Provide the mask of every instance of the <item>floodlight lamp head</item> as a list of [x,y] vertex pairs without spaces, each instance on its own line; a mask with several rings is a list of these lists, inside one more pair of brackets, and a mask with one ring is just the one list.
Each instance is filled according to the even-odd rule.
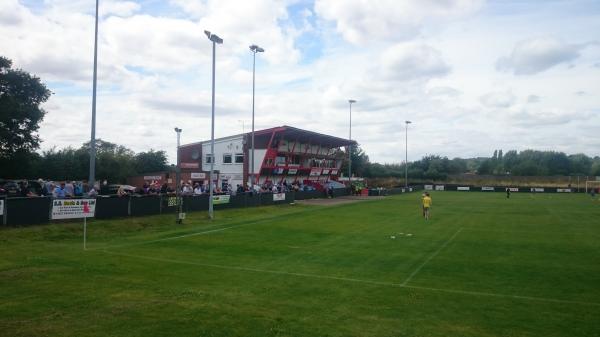
[[214,34],[209,31],[205,30],[204,32],[208,38],[208,39],[214,43],[221,44],[223,43],[223,39],[222,39],[215,34]]
[[179,133],[183,130],[177,127],[174,128],[175,132]]
[[406,120],[405,122],[406,124],[410,124],[413,122]]
[[264,49],[255,44],[251,44],[253,45],[249,46],[250,50],[255,53],[260,52],[264,52]]
[[355,100],[351,99],[347,101],[350,103],[351,104],[358,102]]

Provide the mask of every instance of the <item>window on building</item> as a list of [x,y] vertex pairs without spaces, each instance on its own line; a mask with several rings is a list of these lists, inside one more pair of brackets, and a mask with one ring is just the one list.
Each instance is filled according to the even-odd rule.
[[275,160],[275,164],[278,165],[285,165],[286,161],[286,158],[282,156],[277,156]]
[[223,154],[223,163],[226,164],[231,164],[232,162],[232,154]]
[[210,154],[206,154],[205,161],[206,164],[210,164],[212,161],[212,155]]
[[244,162],[244,157],[243,153],[236,153],[235,156],[235,162],[236,164],[240,164]]

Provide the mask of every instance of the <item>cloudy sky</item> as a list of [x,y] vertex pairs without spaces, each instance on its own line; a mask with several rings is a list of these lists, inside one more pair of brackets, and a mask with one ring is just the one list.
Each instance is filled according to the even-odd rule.
[[[412,120],[409,130],[409,161],[430,153],[453,157],[489,156],[495,149],[540,149],[600,155],[600,5],[599,1],[477,0],[158,0],[134,1],[100,0],[97,137],[140,151],[165,150],[173,160],[176,138],[173,126],[183,127],[182,143],[210,139],[211,45],[202,31],[210,30],[225,40],[217,49],[216,137],[249,131],[251,119],[252,77],[252,55],[247,46],[256,43],[267,51],[257,56],[256,129],[288,125],[348,138],[348,99],[354,98],[352,135],[373,161],[384,163],[401,162],[404,157],[404,120]],[[48,112],[40,130],[44,148],[82,145],[90,136],[94,13],[94,0],[0,0],[0,54],[13,59],[14,65],[40,76],[54,94],[44,107]]]

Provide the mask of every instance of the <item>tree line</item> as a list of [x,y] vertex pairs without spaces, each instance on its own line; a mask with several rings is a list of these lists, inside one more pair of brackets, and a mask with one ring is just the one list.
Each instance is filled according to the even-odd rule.
[[[451,159],[437,155],[427,155],[421,159],[408,164],[408,174],[409,178],[436,180],[444,180],[448,175],[468,173],[483,175],[543,176],[600,176],[600,156],[591,157],[584,154],[576,154],[568,155],[562,152],[550,151],[526,150],[519,152],[515,150],[507,151],[504,155],[502,150],[495,150],[491,157],[467,158],[469,159],[457,158]],[[362,156],[352,156],[358,160],[353,163],[353,171],[359,175],[369,178],[398,177],[404,177],[406,168],[404,164],[389,164],[371,163],[363,152]],[[356,152],[362,153],[361,149]]]
[[[87,180],[89,176],[90,141],[77,148],[68,147],[61,149],[54,148],[40,153],[20,151],[8,164],[0,166],[0,177],[17,179],[24,178],[40,178],[54,180]],[[165,151],[157,151],[153,150],[137,153],[123,146],[98,139],[96,143],[96,179],[102,180],[106,179],[111,183],[124,183],[127,177],[152,172],[163,171],[168,168],[167,156]]]

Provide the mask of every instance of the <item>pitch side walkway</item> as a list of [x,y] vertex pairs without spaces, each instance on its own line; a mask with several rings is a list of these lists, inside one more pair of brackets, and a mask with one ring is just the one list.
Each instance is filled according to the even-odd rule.
[[383,199],[386,196],[341,196],[339,197],[333,198],[315,199],[295,200],[295,202],[300,204],[315,205],[333,206],[342,204],[353,203],[362,201]]

